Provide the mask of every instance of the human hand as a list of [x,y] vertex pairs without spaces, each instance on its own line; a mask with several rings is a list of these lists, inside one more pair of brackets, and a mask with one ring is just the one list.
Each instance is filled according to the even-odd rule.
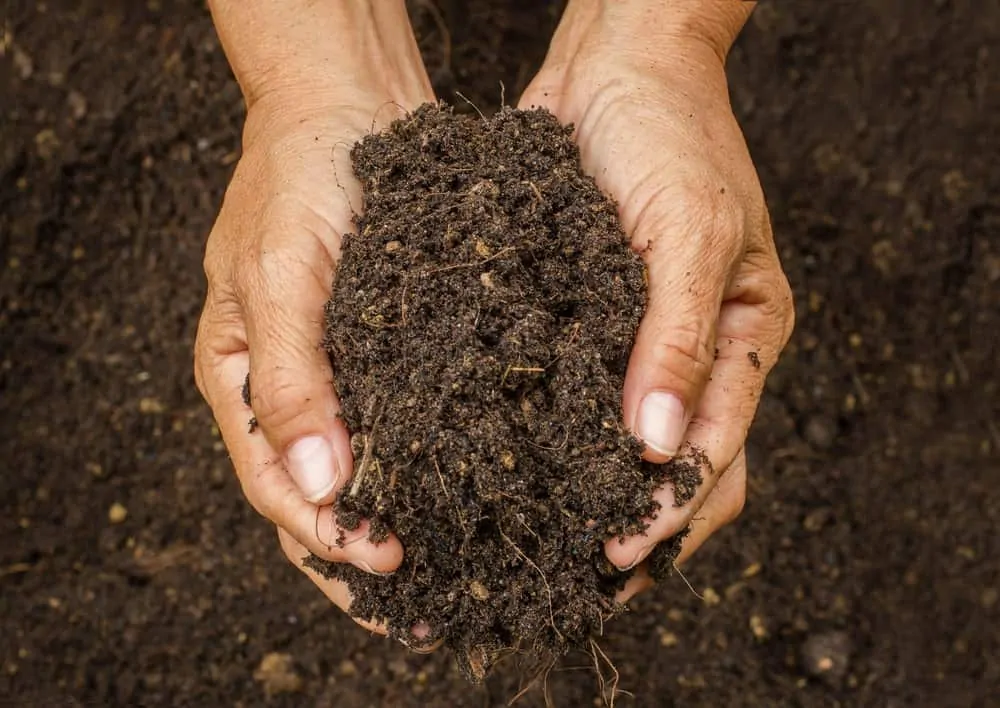
[[[638,566],[659,543],[690,527],[678,560],[685,560],[716,530],[736,517],[743,508],[747,473],[744,442],[768,373],[791,334],[794,320],[791,291],[781,269],[760,184],[729,102],[723,58],[747,14],[737,1],[720,0],[713,3],[680,1],[669,12],[649,3],[574,2],[568,8],[542,70],[522,96],[520,107],[548,107],[562,122],[574,124],[584,168],[617,201],[624,228],[648,265],[649,303],[634,344],[623,393],[624,424],[646,443],[645,458],[658,463],[679,456],[701,461],[703,482],[690,500],[678,499],[669,485],[656,494],[661,508],[644,535],[608,541],[605,550],[610,561],[622,569]],[[621,595],[623,600],[649,583],[641,571]]]
[[[395,536],[377,546],[367,540],[367,524],[347,533],[342,546],[335,544],[339,532],[330,503],[352,474],[353,463],[349,435],[340,419],[329,360],[321,346],[325,304],[329,298],[342,235],[353,230],[352,214],[362,208],[361,188],[353,176],[349,157],[350,147],[362,136],[434,97],[400,2],[364,9],[361,4],[331,5],[306,28],[323,34],[322,22],[333,21],[331,35],[302,45],[328,47],[335,34],[343,35],[342,55],[309,57],[298,74],[290,71],[291,62],[283,62],[284,73],[253,71],[254,66],[269,66],[251,55],[243,38],[259,23],[273,28],[279,17],[266,17],[267,3],[248,6],[217,1],[213,6],[219,31],[249,103],[242,154],[207,244],[205,260],[208,292],[196,342],[195,369],[197,384],[211,407],[248,501],[277,526],[283,551],[345,612],[351,600],[345,585],[304,569],[301,561],[310,552],[330,561],[351,563],[368,572],[391,572],[402,562],[402,548]],[[249,371],[252,409],[243,403],[242,388]],[[285,36],[275,55],[300,44]],[[254,416],[260,429],[250,435],[247,421]],[[332,75],[328,65],[338,62]]]

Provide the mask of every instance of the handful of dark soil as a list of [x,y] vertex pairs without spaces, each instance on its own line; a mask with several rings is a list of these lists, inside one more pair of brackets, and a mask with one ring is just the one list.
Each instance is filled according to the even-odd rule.
[[[411,626],[426,622],[433,631],[423,642],[446,641],[469,677],[480,680],[500,655],[518,648],[556,656],[589,642],[607,618],[623,608],[613,600],[627,576],[608,564],[602,549],[607,538],[643,531],[642,518],[656,512],[652,491],[669,478],[687,488],[697,481],[697,470],[685,465],[656,466],[640,461],[641,446],[621,424],[621,387],[634,336],[645,306],[645,267],[629,246],[612,203],[583,172],[570,131],[547,112],[504,109],[492,119],[456,115],[443,106],[426,105],[380,134],[368,136],[352,149],[353,164],[364,190],[364,216],[357,219],[358,235],[347,236],[327,317],[326,341],[346,422],[354,435],[355,477],[335,503],[340,523],[349,529],[370,518],[373,541],[394,531],[406,550],[402,566],[391,577],[372,576],[350,566],[310,558],[310,567],[348,582],[353,594],[352,615],[386,621],[391,634],[414,646]],[[658,551],[654,565],[669,570],[680,539]]]

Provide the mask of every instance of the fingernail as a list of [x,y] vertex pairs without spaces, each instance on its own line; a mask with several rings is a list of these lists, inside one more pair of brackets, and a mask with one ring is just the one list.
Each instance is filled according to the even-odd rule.
[[307,501],[316,502],[329,494],[337,483],[339,471],[331,444],[321,436],[302,438],[290,447],[286,456],[287,467],[294,481],[302,491]]
[[647,446],[660,454],[672,457],[679,451],[686,429],[686,417],[683,404],[677,396],[665,392],[655,391],[646,395],[640,406],[637,418],[636,433]]
[[636,554],[631,562],[624,566],[620,566],[619,570],[623,572],[631,570],[638,566],[652,551],[655,547],[655,543],[654,545],[646,546],[640,549]]
[[386,577],[393,574],[390,572],[381,572],[374,570],[372,566],[363,560],[353,560],[349,562],[355,567],[367,573],[382,577]]

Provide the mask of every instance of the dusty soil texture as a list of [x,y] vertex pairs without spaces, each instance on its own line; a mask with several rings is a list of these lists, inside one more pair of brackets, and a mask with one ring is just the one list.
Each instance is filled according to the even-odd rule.
[[[309,566],[347,581],[354,597],[350,612],[361,619],[385,618],[391,635],[415,643],[409,628],[421,621],[433,628],[424,645],[443,639],[469,677],[480,681],[497,659],[517,648],[554,660],[571,648],[584,648],[622,608],[613,598],[628,577],[610,565],[602,550],[605,540],[641,532],[658,507],[652,493],[667,480],[676,485],[679,504],[689,500],[701,479],[697,465],[683,458],[664,466],[641,462],[641,446],[620,423],[621,394],[628,357],[646,302],[645,268],[618,222],[616,207],[583,172],[571,132],[546,111],[503,110],[489,120],[428,104],[381,134],[368,136],[352,150],[352,162],[364,189],[364,215],[355,220],[359,236],[347,236],[326,318],[326,344],[357,460],[355,478],[334,504],[341,524],[350,529],[369,518],[374,541],[396,532],[406,551],[402,566],[388,578],[314,558]],[[680,543],[663,545],[675,558]]]
[[[1000,6],[995,2],[869,0],[863,3],[762,2],[730,59],[733,102],[765,186],[785,266],[796,292],[798,325],[790,348],[772,376],[749,442],[750,495],[743,517],[712,540],[684,570],[700,599],[676,576],[634,602],[632,611],[606,624],[604,648],[621,673],[619,706],[991,706],[1000,691],[1000,454],[998,360],[1000,261],[1000,175],[996,163],[1000,118],[996,49],[1000,44]],[[241,102],[201,2],[84,0],[73,3],[8,3],[0,72],[0,616],[0,697],[20,706],[501,706],[519,690],[523,669],[502,661],[480,687],[471,687],[446,653],[418,656],[392,641],[370,637],[324,599],[279,552],[272,528],[246,505],[191,375],[191,347],[205,286],[200,268],[204,242],[240,148]],[[510,104],[544,52],[555,6],[509,0],[471,0],[450,26],[452,75],[443,98],[457,88],[487,114],[498,106],[501,80]],[[573,653],[548,678],[548,692],[559,706],[589,706],[599,696],[588,655]],[[425,3],[413,3],[433,73],[445,46]],[[541,688],[526,693],[520,705],[543,705]]]

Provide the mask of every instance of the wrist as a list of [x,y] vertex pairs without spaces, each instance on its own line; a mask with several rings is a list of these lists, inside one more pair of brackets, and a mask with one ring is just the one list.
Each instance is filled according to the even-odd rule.
[[680,49],[687,52],[711,55],[722,65],[732,45],[746,22],[756,3],[741,0],[577,0],[570,0],[556,39],[573,55],[587,41],[603,44],[603,48],[624,56],[632,56],[657,64],[673,59]]
[[219,36],[249,109],[262,100],[306,112],[319,110],[332,103],[341,104],[362,92],[377,93],[385,101],[394,101],[410,109],[432,94],[403,0],[379,0],[375,3],[352,0],[327,0],[320,2],[305,0],[210,0],[209,4]]

